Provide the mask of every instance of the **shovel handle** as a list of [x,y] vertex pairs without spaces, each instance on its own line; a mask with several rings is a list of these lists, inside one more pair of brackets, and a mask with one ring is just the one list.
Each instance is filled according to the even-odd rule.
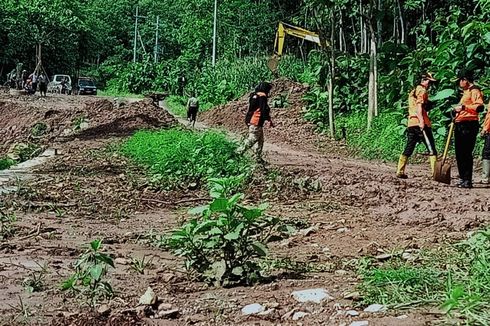
[[425,141],[427,147],[429,151],[430,155],[434,155],[434,152],[430,143],[427,135],[424,129],[422,129],[422,131]]
[[445,146],[443,155],[442,160],[442,164],[444,164],[445,160],[446,160],[449,148],[450,143],[452,136],[454,128],[454,122],[455,121],[451,122],[449,131]]

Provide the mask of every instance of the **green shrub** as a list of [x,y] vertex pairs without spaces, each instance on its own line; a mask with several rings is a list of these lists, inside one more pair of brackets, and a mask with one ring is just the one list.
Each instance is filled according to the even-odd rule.
[[122,152],[139,163],[148,167],[152,180],[157,184],[167,189],[182,187],[186,187],[193,183],[205,184],[208,178],[231,176],[249,172],[252,165],[250,158],[236,153],[237,145],[227,139],[225,134],[213,131],[199,132],[176,128],[157,132],[147,131],[141,131],[132,136],[122,147]]
[[262,278],[261,270],[259,266],[259,260],[267,255],[266,241],[277,221],[264,218],[263,213],[265,209],[264,205],[254,208],[245,207],[240,203],[244,196],[241,192],[231,195],[234,188],[243,181],[243,176],[233,178],[211,179],[211,193],[212,200],[208,205],[196,208],[190,211],[198,217],[188,222],[171,234],[168,239],[168,244],[175,254],[185,258],[186,268],[195,271],[203,280],[216,285],[228,285],[238,283],[254,283]]
[[14,160],[7,158],[3,158],[1,159],[0,160],[0,170],[7,169],[11,166],[15,164],[16,162]]

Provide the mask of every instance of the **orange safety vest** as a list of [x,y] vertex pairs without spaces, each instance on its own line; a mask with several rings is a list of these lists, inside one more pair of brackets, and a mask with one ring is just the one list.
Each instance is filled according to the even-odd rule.
[[479,115],[476,109],[483,104],[483,94],[479,88],[475,86],[471,86],[471,87],[463,91],[463,95],[459,103],[465,107],[456,117],[455,122],[472,121],[479,121]]
[[490,133],[490,102],[487,108],[487,114],[486,114],[482,129],[483,129],[484,132],[489,133]]
[[[250,121],[250,124],[253,125],[258,126],[260,122],[261,114],[261,110],[259,106],[254,112]],[[267,96],[265,93],[261,92],[257,92],[256,95],[264,97]]]
[[428,95],[427,90],[423,85],[419,85],[410,92],[408,100],[409,105],[408,110],[409,115],[408,118],[408,127],[413,127],[419,125],[419,120],[417,114],[416,115],[417,109],[417,105],[420,104],[422,105],[422,115],[424,120],[424,124],[429,127],[431,127],[431,122],[428,116],[427,112],[424,108],[424,104],[428,103]]

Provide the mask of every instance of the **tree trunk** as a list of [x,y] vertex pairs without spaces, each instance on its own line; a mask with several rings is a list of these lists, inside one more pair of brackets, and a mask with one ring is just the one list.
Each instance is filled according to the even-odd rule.
[[398,13],[399,17],[400,25],[400,43],[403,44],[405,43],[405,25],[403,17],[402,9],[401,7],[400,0],[397,0]]

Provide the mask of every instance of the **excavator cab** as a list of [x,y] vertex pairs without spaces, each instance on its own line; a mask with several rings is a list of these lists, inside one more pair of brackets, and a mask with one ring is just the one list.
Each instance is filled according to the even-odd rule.
[[319,38],[321,37],[317,33],[295,26],[291,25],[281,22],[279,22],[274,45],[274,53],[268,61],[267,65],[273,74],[277,76],[277,70],[279,62],[283,52],[284,44],[286,35],[294,36],[317,44],[323,48],[328,44]]

